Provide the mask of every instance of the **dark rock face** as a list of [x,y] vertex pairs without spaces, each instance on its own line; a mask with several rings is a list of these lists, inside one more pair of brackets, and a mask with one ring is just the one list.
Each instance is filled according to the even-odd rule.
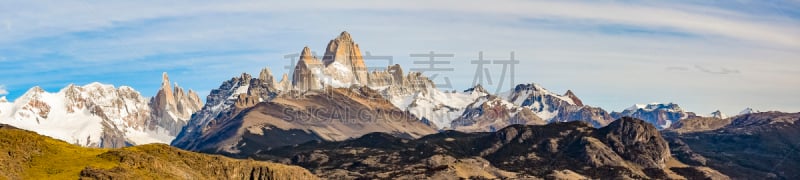
[[565,96],[569,97],[575,104],[575,105],[580,106],[584,106],[583,102],[570,90],[568,90],[565,94]]
[[664,168],[666,160],[670,157],[669,148],[667,142],[663,139],[658,131],[654,126],[642,124],[647,122],[626,117],[612,123],[608,126],[600,129],[598,133],[601,140],[610,146],[613,150],[624,158],[629,160],[646,168]]
[[747,114],[733,117],[728,125],[710,130],[681,133],[669,131],[664,134],[672,147],[672,153],[683,162],[694,165],[701,165],[705,164],[712,168],[737,179],[800,179],[800,171],[796,171],[800,164],[800,137],[800,123],[800,113],[765,112],[761,113]]
[[[553,123],[546,125],[512,125],[491,133],[466,133],[455,131],[445,131],[413,140],[403,139],[381,133],[371,133],[356,139],[337,142],[310,142],[298,146],[278,148],[248,155],[256,159],[273,160],[302,166],[323,177],[332,178],[403,178],[428,177],[447,174],[452,178],[456,177],[471,178],[462,176],[464,171],[472,172],[475,177],[492,178],[510,178],[543,177],[570,172],[590,178],[604,178],[667,179],[669,174],[675,174],[665,162],[670,159],[669,147],[654,126],[637,119],[626,118],[615,121],[606,127],[597,129],[584,122]],[[449,163],[435,163],[431,162],[450,162],[446,159],[457,159]],[[697,167],[687,167],[696,171]],[[483,169],[480,174],[476,169]]]

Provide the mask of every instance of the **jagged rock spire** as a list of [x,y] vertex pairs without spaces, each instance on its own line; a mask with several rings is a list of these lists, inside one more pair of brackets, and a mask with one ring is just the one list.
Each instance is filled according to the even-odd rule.
[[[359,46],[353,40],[348,32],[344,31],[336,38],[330,41],[326,49],[326,51],[322,61],[331,74],[337,74],[333,72],[339,72],[338,74],[342,74],[341,79],[360,84],[367,85],[369,81],[368,71],[363,59]],[[343,67],[344,68],[351,72],[341,72]],[[331,65],[338,62],[341,65]]]
[[175,110],[176,108],[175,98],[174,95],[167,72],[163,72],[162,75],[162,80],[161,87],[154,98],[155,102],[158,106],[163,108],[166,110]]
[[271,84],[270,85],[270,86],[274,86],[277,83],[273,76],[271,70],[270,71],[269,67],[266,67],[262,69],[259,75],[259,78],[262,82]]
[[194,91],[191,89],[189,89],[187,94],[190,101],[191,102],[196,105],[198,105],[196,109],[196,110],[200,110],[201,107],[202,109],[202,102],[196,91]]
[[308,58],[309,58],[313,57],[313,55],[309,47],[307,46],[305,46],[301,52],[301,60]]
[[346,31],[344,31],[340,33],[339,37],[336,38],[344,41],[352,41],[351,35]]
[[306,45],[301,53],[300,59],[295,67],[292,80],[292,84],[296,90],[304,91],[320,89],[321,87],[318,77],[315,75],[314,71],[319,71],[322,67],[321,62],[313,56],[310,49]]
[[202,103],[198,95],[192,90],[185,92],[183,88],[179,87],[176,82],[173,89],[170,84],[170,81],[167,73],[165,71],[162,75],[162,83],[161,87],[155,96],[150,100],[150,106],[153,113],[152,114],[153,122],[158,123],[158,125],[168,130],[175,135],[180,129],[183,124],[190,118],[192,113],[196,112],[202,108]]
[[281,78],[281,80],[277,83],[276,88],[279,90],[286,91],[291,90],[292,83],[290,78],[289,80],[289,78],[287,73],[284,73]]

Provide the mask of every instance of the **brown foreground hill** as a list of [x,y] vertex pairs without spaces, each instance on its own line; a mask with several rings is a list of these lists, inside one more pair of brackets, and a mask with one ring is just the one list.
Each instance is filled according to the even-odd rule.
[[252,160],[238,160],[216,155],[208,155],[181,150],[164,144],[152,144],[113,149],[85,148],[31,132],[6,125],[0,124],[0,179],[298,179],[317,179],[310,172],[300,167]]

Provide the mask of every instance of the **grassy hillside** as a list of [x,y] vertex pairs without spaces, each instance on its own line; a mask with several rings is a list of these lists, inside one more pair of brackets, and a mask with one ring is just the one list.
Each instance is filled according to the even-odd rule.
[[215,155],[208,155],[185,151],[162,144],[154,144],[137,146],[119,149],[98,149],[81,147],[34,133],[5,125],[0,125],[0,179],[121,179],[259,179],[316,179],[313,175],[303,168],[273,163],[248,160],[238,160]]

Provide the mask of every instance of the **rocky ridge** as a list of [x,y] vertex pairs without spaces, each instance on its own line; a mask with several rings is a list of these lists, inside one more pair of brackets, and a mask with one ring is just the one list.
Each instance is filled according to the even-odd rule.
[[408,179],[438,177],[463,178],[515,178],[531,179],[568,175],[572,177],[605,178],[660,179],[695,179],[699,178],[726,179],[728,177],[703,166],[689,166],[672,159],[667,141],[663,139],[657,129],[648,123],[636,119],[622,118],[599,130],[584,122],[560,122],[543,125],[512,125],[491,133],[466,133],[455,131],[446,131],[413,140],[398,138],[389,134],[377,133],[368,134],[356,139],[336,142],[311,142],[294,146],[261,151],[250,156],[256,159],[271,160],[303,166],[322,177],[336,179],[374,178],[383,179]]

